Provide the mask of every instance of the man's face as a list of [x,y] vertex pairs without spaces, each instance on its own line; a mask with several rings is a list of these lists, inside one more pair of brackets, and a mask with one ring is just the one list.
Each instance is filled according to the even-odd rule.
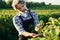
[[20,3],[16,5],[16,8],[20,11],[24,12],[25,10],[26,9],[24,4],[20,4]]

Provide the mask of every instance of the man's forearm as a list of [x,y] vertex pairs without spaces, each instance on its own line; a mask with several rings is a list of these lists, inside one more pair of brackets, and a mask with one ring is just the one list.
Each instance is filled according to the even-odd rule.
[[39,35],[34,33],[30,33],[25,31],[24,33],[23,31],[23,36],[28,37],[33,37],[34,38],[39,36]]
[[25,31],[21,34],[26,37],[31,37],[32,35],[33,34]]

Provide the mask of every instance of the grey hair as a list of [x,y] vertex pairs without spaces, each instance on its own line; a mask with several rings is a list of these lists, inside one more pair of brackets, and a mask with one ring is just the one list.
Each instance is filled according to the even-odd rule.
[[16,4],[21,3],[25,5],[26,9],[27,9],[26,5],[26,1],[24,0],[13,0],[12,5],[13,9],[16,10],[17,10],[15,6]]

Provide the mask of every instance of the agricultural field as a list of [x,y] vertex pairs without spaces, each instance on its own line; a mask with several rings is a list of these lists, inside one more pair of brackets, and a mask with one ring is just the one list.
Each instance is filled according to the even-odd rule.
[[[30,9],[35,12],[39,15],[40,14],[41,15],[45,15],[56,14],[60,14],[60,10],[52,9],[54,10],[48,10],[50,9],[46,10],[41,10],[35,9],[37,10],[34,9]],[[5,14],[10,15],[14,16],[17,12],[15,10],[9,9],[3,9],[1,10],[0,8],[0,14],[2,14],[7,15]]]
[[[55,9],[57,10],[53,9],[54,10],[41,10],[35,9],[37,10],[33,9],[31,10],[35,12],[36,12],[39,18],[39,20],[43,27],[42,30],[41,30],[37,33],[43,35],[43,38],[42,36],[40,37],[28,39],[29,40],[60,40],[60,10]],[[13,16],[17,14],[19,12],[12,10],[14,9],[0,9],[0,40],[18,40],[18,35],[16,30],[13,25],[12,20]]]

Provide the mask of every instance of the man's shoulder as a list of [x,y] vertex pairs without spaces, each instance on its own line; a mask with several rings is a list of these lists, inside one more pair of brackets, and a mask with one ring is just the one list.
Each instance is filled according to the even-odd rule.
[[31,12],[30,11],[31,15],[36,15],[36,12],[32,11]]
[[31,11],[31,13],[35,13],[37,12]]

